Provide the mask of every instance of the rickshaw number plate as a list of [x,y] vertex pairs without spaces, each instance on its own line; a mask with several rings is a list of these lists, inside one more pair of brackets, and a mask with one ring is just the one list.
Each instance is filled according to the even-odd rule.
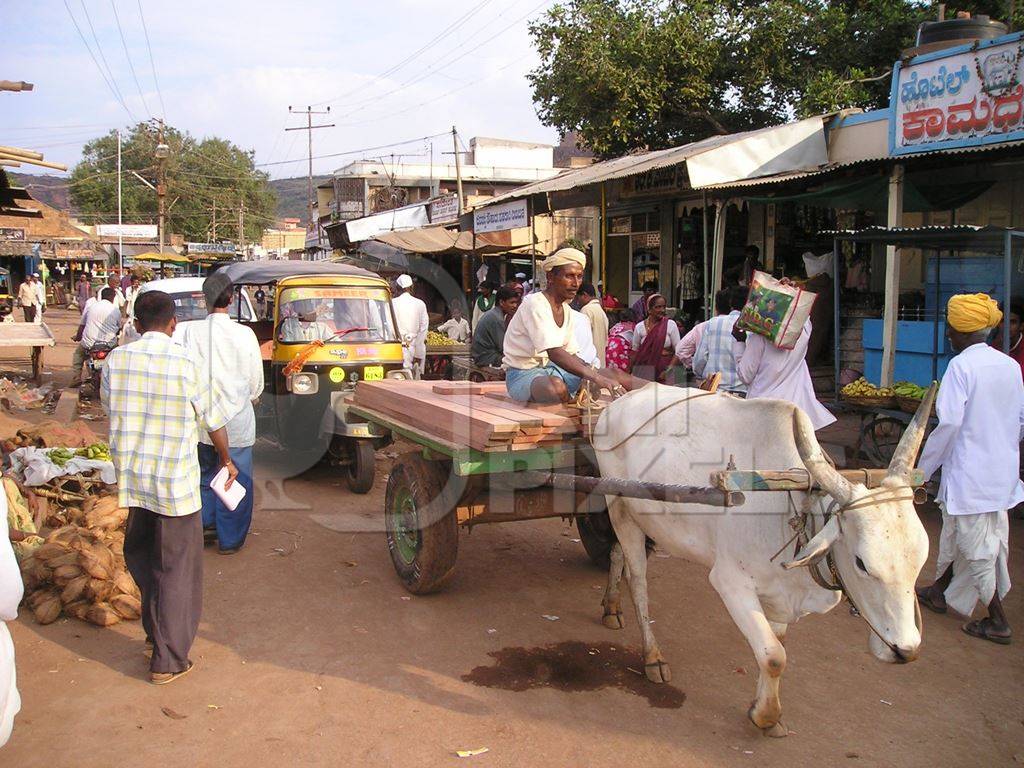
[[374,381],[383,380],[384,376],[384,370],[383,366],[367,366],[364,368],[363,379],[366,381]]

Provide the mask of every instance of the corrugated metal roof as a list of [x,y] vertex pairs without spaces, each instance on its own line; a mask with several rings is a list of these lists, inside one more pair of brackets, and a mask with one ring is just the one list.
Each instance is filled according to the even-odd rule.
[[872,227],[859,230],[848,230],[826,231],[821,234],[844,240],[868,243],[872,242],[903,247],[950,249],[960,249],[979,248],[1000,251],[1004,249],[1007,233],[1016,238],[1024,238],[1024,230],[1017,228],[994,226],[961,225],[934,225],[930,226],[889,228],[883,227]]
[[[583,168],[570,170],[553,178],[520,187],[488,200],[478,208],[539,194],[564,191],[616,179],[620,179],[679,164],[694,156],[749,138],[767,134],[790,126],[783,125],[726,135],[717,135],[683,146],[629,155],[592,164]],[[822,121],[826,116],[818,116]]]
[[885,156],[866,158],[840,163],[832,163],[813,170],[781,174],[698,188],[709,191],[714,190],[727,190],[779,184],[789,181],[812,177],[854,167],[892,161],[905,162],[916,158],[967,154],[1019,148],[1024,148],[1024,140],[1013,141],[968,147],[938,149],[930,151],[897,156]]

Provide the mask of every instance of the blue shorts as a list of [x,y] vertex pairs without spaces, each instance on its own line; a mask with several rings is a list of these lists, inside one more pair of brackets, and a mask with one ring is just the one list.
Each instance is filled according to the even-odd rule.
[[534,380],[542,376],[558,377],[565,383],[570,397],[575,397],[579,390],[583,379],[550,362],[547,366],[530,369],[523,369],[507,368],[506,373],[506,386],[509,397],[520,402],[528,402],[531,397],[531,387]]

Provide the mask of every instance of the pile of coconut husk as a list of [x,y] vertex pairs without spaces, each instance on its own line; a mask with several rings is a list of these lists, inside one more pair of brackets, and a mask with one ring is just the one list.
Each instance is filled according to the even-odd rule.
[[26,602],[39,624],[49,624],[64,614],[101,626],[110,626],[122,620],[138,619],[141,611],[140,594],[137,586],[126,569],[123,555],[124,531],[128,510],[118,507],[116,495],[90,496],[79,504],[50,509],[46,521],[48,526],[58,525],[45,536],[45,542],[21,562],[21,571],[25,584]]

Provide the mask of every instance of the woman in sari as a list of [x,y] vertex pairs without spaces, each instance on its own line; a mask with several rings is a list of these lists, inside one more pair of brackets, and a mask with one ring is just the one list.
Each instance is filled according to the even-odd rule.
[[634,376],[652,381],[664,381],[666,373],[676,363],[675,350],[680,340],[679,330],[676,324],[666,317],[667,301],[661,294],[655,293],[647,299],[647,318],[635,326],[633,342],[634,355],[632,372]]
[[619,369],[629,373],[631,367],[634,330],[636,324],[635,317],[630,309],[624,309],[621,314],[620,321],[610,328],[606,350],[606,367]]

